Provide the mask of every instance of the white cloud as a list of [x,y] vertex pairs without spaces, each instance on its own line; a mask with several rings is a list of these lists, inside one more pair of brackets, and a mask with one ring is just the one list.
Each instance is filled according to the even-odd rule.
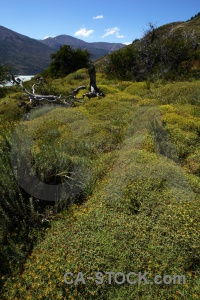
[[45,36],[44,39],[50,38],[54,38],[56,36]]
[[112,27],[114,28],[109,28],[104,30],[105,33],[103,34],[102,38],[104,38],[110,35],[114,35],[118,38],[124,38],[124,36],[119,34],[120,29],[117,27]]
[[103,15],[98,15],[94,17],[92,18],[94,19],[103,19],[104,18]]
[[88,30],[84,27],[80,29],[81,30],[76,31],[74,35],[77,36],[88,37],[95,31],[91,29],[92,30]]
[[122,44],[127,45],[129,45],[133,43],[131,42],[125,42]]

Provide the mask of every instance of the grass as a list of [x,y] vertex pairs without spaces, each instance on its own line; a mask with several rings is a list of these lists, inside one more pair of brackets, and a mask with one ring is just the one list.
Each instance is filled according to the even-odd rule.
[[[36,173],[44,182],[49,183],[52,179],[62,181],[73,167],[78,166],[79,174],[76,184],[81,185],[81,193],[79,200],[58,214],[46,231],[45,238],[38,240],[32,252],[27,259],[22,272],[3,277],[2,299],[113,299],[157,299],[161,300],[182,299],[192,300],[200,298],[200,286],[199,275],[200,237],[199,222],[200,218],[199,135],[198,95],[200,87],[200,81],[190,82],[180,82],[147,86],[145,83],[106,81],[101,74],[97,74],[97,82],[106,92],[106,98],[86,100],[82,105],[68,109],[59,108],[51,109],[44,108],[34,112],[29,122],[18,123],[17,127],[23,126],[24,132],[18,137],[31,139],[30,149],[33,166]],[[133,285],[126,283],[118,285],[112,279],[112,284],[108,283],[106,274],[102,285],[96,284],[94,280],[86,280],[86,284],[65,284],[64,279],[65,272],[72,272],[75,279],[79,272],[83,273],[84,277],[93,276],[98,272],[148,273],[149,280],[153,280],[155,275],[165,276],[184,275],[186,279],[185,284],[137,284]],[[52,83],[58,91],[84,84],[88,85],[84,69],[77,73]],[[22,145],[22,153],[26,153]],[[62,200],[67,200],[66,194]]]
[[43,115],[55,108],[54,106],[47,105],[45,106],[38,108],[40,109],[36,108],[34,109],[31,114],[31,120],[35,118],[39,118],[38,117]]

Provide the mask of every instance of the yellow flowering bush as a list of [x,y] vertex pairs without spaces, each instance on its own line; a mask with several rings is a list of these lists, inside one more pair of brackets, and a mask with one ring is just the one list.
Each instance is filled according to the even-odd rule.
[[[43,237],[38,239],[28,256],[21,272],[16,272],[2,276],[2,290],[1,299],[31,300],[40,299],[46,300],[61,299],[151,299],[160,300],[183,299],[191,300],[200,298],[200,265],[199,261],[200,251],[200,193],[199,165],[199,117],[189,110],[185,111],[173,103],[185,103],[191,89],[198,91],[200,83],[177,83],[147,88],[145,83],[120,82],[105,79],[102,74],[97,74],[97,81],[106,91],[106,98],[86,100],[82,105],[69,109],[57,108],[38,115],[23,125],[24,131],[32,141],[30,154],[39,176],[43,174],[46,181],[59,177],[62,181],[74,165],[79,165],[81,170],[80,184],[89,176],[80,198],[76,198],[75,204],[68,205],[64,210],[59,212],[51,222]],[[180,284],[165,284],[162,280],[161,284],[145,284],[145,280],[138,284],[117,284],[113,277],[110,285],[106,272],[143,273],[148,272],[148,279],[152,281],[156,275],[169,276],[183,275],[186,280]],[[86,81],[85,70],[62,79],[58,79],[52,83],[59,90],[61,85],[81,84]],[[168,140],[180,161],[168,156],[166,151]],[[153,119],[157,117],[160,121],[154,124],[157,140],[150,129]],[[100,285],[95,280],[95,272],[101,272],[103,281]],[[74,284],[81,271],[85,281]],[[67,272],[71,272],[73,276],[64,277]],[[71,285],[64,281],[74,279]],[[191,105],[191,96],[188,100],[188,105]],[[160,146],[163,141],[163,150]]]

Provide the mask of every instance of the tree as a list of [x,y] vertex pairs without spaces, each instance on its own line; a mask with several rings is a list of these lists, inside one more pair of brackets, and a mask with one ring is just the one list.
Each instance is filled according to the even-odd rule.
[[0,83],[1,85],[6,83],[8,80],[7,76],[8,72],[8,67],[5,65],[1,65],[0,68]]
[[156,29],[152,23],[149,23],[149,29],[144,34],[143,38],[135,41],[130,45],[112,53],[109,56],[106,68],[106,72],[109,76],[113,76],[123,80],[128,79],[139,81],[150,79],[154,80],[158,78],[173,79],[190,75],[192,71],[192,67],[196,60],[199,60],[200,52],[199,34],[194,31],[187,31],[175,28],[169,28],[167,32],[161,29]]
[[5,89],[2,85],[6,83],[8,80],[7,76],[8,72],[8,67],[5,65],[1,65],[0,68],[0,98],[5,96]]
[[86,50],[77,49],[73,49],[68,45],[62,45],[59,50],[51,55],[52,62],[51,62],[49,67],[44,71],[43,75],[45,76],[45,75],[53,77],[63,77],[71,73],[76,71],[81,68],[85,68],[89,67],[90,63],[90,53]]

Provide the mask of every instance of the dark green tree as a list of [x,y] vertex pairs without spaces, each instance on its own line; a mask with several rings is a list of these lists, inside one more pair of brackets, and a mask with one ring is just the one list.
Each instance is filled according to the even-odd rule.
[[6,83],[8,80],[8,76],[7,78],[8,72],[8,67],[5,65],[1,65],[0,68],[0,98],[5,96],[5,89],[2,85]]
[[8,70],[9,70],[8,66],[4,65],[0,65],[0,84],[3,84],[7,82],[8,80],[7,76],[8,74]]
[[90,53],[86,50],[77,49],[73,49],[68,45],[62,45],[59,50],[51,55],[52,62],[51,63],[49,67],[45,70],[43,74],[44,76],[57,77],[63,77],[71,73],[76,71],[81,68],[85,68],[89,67],[90,63]]

